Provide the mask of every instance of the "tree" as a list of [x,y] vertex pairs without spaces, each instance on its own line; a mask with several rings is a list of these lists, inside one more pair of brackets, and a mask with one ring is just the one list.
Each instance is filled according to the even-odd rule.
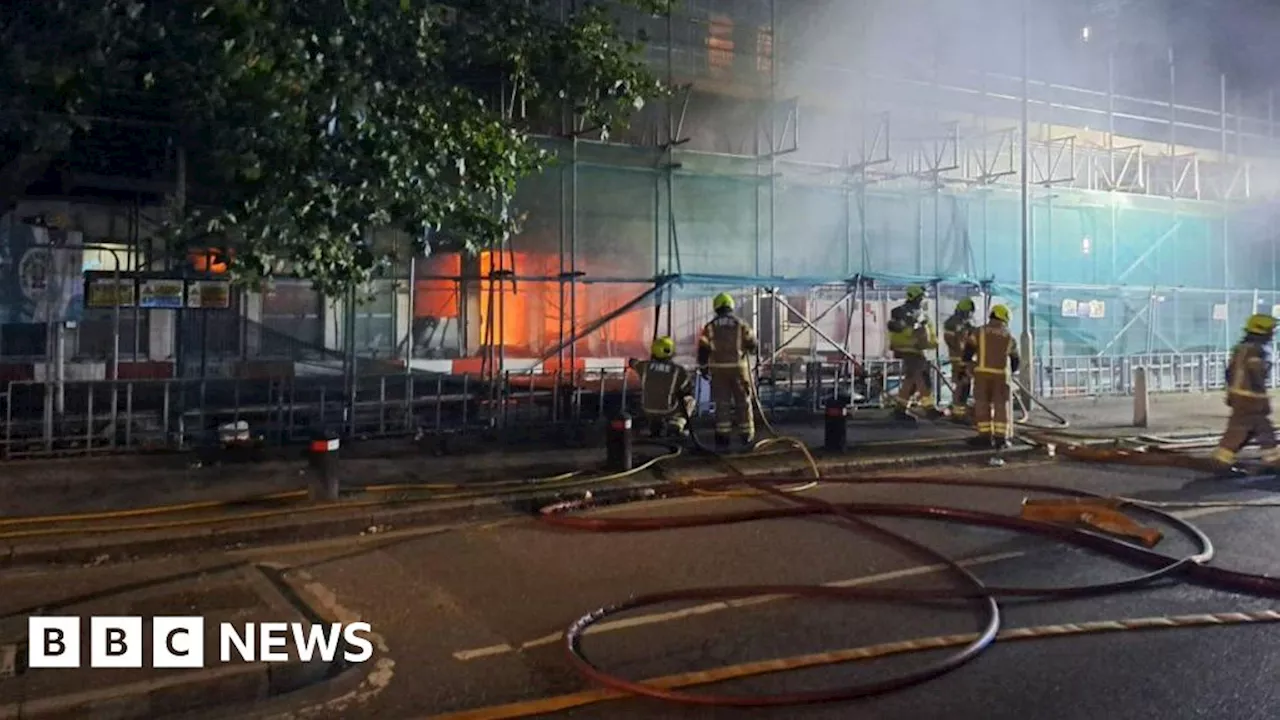
[[[622,38],[606,7],[582,0],[474,0],[444,4],[413,0],[310,0],[293,4],[272,0],[46,0],[0,18],[0,73],[18,99],[0,131],[11,157],[58,150],[73,134],[94,132],[94,116],[137,113],[172,124],[177,146],[184,150],[191,191],[178,233],[189,243],[208,235],[233,238],[233,270],[248,281],[273,274],[282,264],[334,295],[368,279],[384,261],[366,240],[374,228],[401,228],[422,244],[427,236],[470,251],[504,239],[517,228],[509,206],[518,179],[542,169],[551,159],[532,142],[533,122],[510,117],[511,97],[518,97],[526,119],[553,117],[565,107],[587,125],[607,132],[661,89],[638,56],[639,46]],[[660,12],[665,0],[624,0],[646,12]]]

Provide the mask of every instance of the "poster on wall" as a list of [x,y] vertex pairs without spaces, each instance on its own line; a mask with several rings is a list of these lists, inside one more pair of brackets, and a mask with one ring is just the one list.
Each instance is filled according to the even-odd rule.
[[180,279],[145,279],[140,282],[139,293],[139,306],[148,309],[181,309],[184,303],[185,285],[184,281]]
[[1100,319],[1105,317],[1105,301],[1097,300],[1093,300],[1088,303],[1088,317],[1095,319]]
[[1070,299],[1063,299],[1061,305],[1061,317],[1076,317],[1079,309],[1079,304],[1076,300]]
[[1213,306],[1212,311],[1212,319],[1215,321],[1223,321],[1227,320],[1228,314],[1228,305],[1225,303],[1218,303]]
[[82,276],[83,252],[77,248],[82,242],[80,232],[40,226],[24,222],[19,213],[11,213],[0,218],[0,317],[6,323],[37,323],[78,321],[82,319],[84,285]]
[[187,307],[194,309],[225,309],[230,307],[231,285],[229,281],[209,281],[191,281],[188,286],[187,293]]
[[84,299],[84,306],[89,309],[110,309],[118,307],[133,307],[137,301],[137,284],[134,278],[116,277],[114,273],[101,273],[87,272],[86,277]]

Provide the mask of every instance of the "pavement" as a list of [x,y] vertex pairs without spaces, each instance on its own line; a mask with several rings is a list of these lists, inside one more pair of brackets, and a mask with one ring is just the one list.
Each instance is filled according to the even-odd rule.
[[[232,502],[271,493],[306,489],[307,464],[302,450],[272,453],[272,459],[254,461],[229,455],[188,454],[7,461],[0,477],[0,518],[99,512],[199,502]],[[547,477],[568,471],[599,468],[605,457],[601,447],[555,447],[511,452],[500,443],[475,439],[470,442],[456,441],[447,454],[433,441],[372,441],[343,447],[339,478],[344,488],[352,489],[374,484],[447,482],[463,484],[499,479]],[[1151,395],[1151,425],[1144,429],[1132,427],[1132,400],[1124,398],[1054,400],[1051,407],[1070,421],[1074,431],[1110,435],[1205,430],[1217,432],[1225,425],[1226,412],[1219,395]],[[943,423],[920,423],[914,427],[890,421],[884,411],[860,410],[849,416],[849,441],[854,446],[966,438],[968,430]],[[783,434],[797,435],[816,448],[823,443],[821,418],[805,423],[790,423],[780,428]]]
[[[336,474],[343,490],[340,502],[308,503],[305,489],[311,476],[301,451],[255,462],[232,456],[163,455],[8,463],[0,482],[0,566],[50,562],[93,563],[158,554],[273,542],[296,542],[343,534],[355,535],[426,523],[447,523],[525,513],[548,502],[604,493],[662,492],[681,483],[726,474],[723,467],[692,454],[670,459],[666,448],[636,445],[636,470],[619,475],[604,470],[605,451],[597,446],[516,451],[478,441],[442,456],[437,445],[381,441],[352,444],[340,450]],[[904,464],[926,464],[985,455],[964,446],[970,430],[947,422],[908,424],[891,421],[883,411],[858,411],[848,421],[849,448],[844,452],[815,452],[823,473],[853,472]],[[1153,396],[1150,427],[1139,429],[1132,426],[1132,401],[1122,398],[1065,401],[1054,404],[1054,411],[1071,421],[1072,432],[1101,438],[1142,433],[1213,432],[1225,422],[1225,408],[1202,395]],[[740,471],[750,474],[806,476],[812,472],[801,454],[779,446],[776,451],[735,460]],[[816,449],[823,444],[822,418],[773,428]],[[505,483],[500,494],[484,484]],[[1046,415],[1032,418],[1048,426]]]
[[[0,718],[35,720],[88,717],[159,717],[217,704],[229,696],[238,701],[259,700],[291,692],[322,681],[344,668],[341,656],[302,658],[295,647],[284,647],[287,658],[278,663],[249,662],[234,653],[227,663],[220,662],[219,625],[230,622],[243,637],[246,626],[267,623],[300,623],[306,632],[323,619],[269,569],[241,561],[226,561],[210,556],[131,566],[88,569],[52,580],[44,575],[10,575],[3,580],[5,591],[0,597],[0,654],[9,660],[0,675]],[[203,666],[195,669],[91,668],[91,625],[84,617],[145,617],[170,616],[202,618],[204,630],[202,654]],[[78,668],[29,668],[29,642],[41,642],[28,636],[28,618],[42,618],[81,617],[78,640],[68,639],[68,645],[79,648]],[[141,637],[127,638],[124,643],[149,658],[155,632],[144,619]]]
[[[922,558],[845,528],[838,519],[801,518],[645,533],[586,533],[552,529],[529,516],[529,502],[490,497],[489,511],[478,511],[482,498],[459,500],[455,515],[406,507],[340,511],[341,518],[288,507],[262,543],[229,543],[213,529],[218,516],[196,513],[189,524],[137,533],[155,552],[105,556],[119,533],[75,531],[65,540],[9,538],[10,568],[0,570],[0,718],[106,717],[273,718],[379,717],[412,719],[509,703],[531,703],[520,717],[548,697],[579,693],[590,687],[565,660],[558,637],[565,626],[585,612],[641,594],[692,587],[755,584],[935,585],[950,582],[935,558]],[[917,689],[856,703],[750,712],[763,717],[973,718],[1056,717],[1274,718],[1272,684],[1260,681],[1279,664],[1266,649],[1275,627],[1262,624],[1197,630],[1143,631],[998,645],[970,664]],[[776,600],[644,608],[587,636],[586,651],[610,671],[639,679],[931,635],[974,631],[972,608]],[[375,657],[357,666],[302,664],[287,672],[277,666],[220,664],[199,671],[25,670],[20,657],[27,616],[65,614],[199,615],[236,621],[370,622],[377,639]],[[868,413],[849,422],[850,439],[864,444],[820,459],[826,473],[902,472],[1011,479],[1162,500],[1270,498],[1270,482],[1207,481],[1182,470],[1077,464],[1029,453],[1008,455],[1005,467],[990,467],[956,441],[964,430],[947,425],[893,426]],[[953,558],[964,559],[988,584],[1067,584],[1119,577],[1130,569],[1081,551],[999,531],[905,520],[878,520]],[[1272,608],[1268,601],[1168,583],[1157,589],[1087,600],[1005,604],[1004,627]],[[344,459],[344,477],[425,479],[458,483],[598,462],[600,450],[559,451],[531,458],[513,455],[481,463],[415,455]],[[1127,402],[1056,403],[1076,432],[1095,435],[1202,434],[1221,427],[1226,415],[1203,397],[1177,396],[1153,401],[1151,427],[1134,430]],[[1207,507],[1186,512],[1220,544],[1216,564],[1272,575],[1280,569],[1275,509]],[[1015,515],[1024,494],[962,487],[828,484],[811,492],[824,500],[892,501],[971,507]],[[926,659],[914,656],[760,677],[711,688],[723,692],[779,692],[881,677]],[[630,699],[577,706],[552,717],[735,717],[745,712]],[[591,514],[647,517],[761,507],[763,500],[682,497],[596,508]],[[634,482],[651,486],[727,471],[712,459],[691,457]],[[733,460],[748,473],[802,475],[805,466],[794,455]],[[110,474],[80,463],[55,476],[71,496]],[[227,482],[254,485],[275,470],[258,466],[215,468]],[[820,439],[822,427],[812,424],[779,429],[811,443]],[[371,512],[402,513],[400,520],[359,532]],[[143,478],[165,475],[142,460],[120,461]],[[94,503],[127,509],[121,493],[98,491]],[[1174,555],[1186,549],[1172,537],[1158,549]],[[36,484],[33,470],[4,482]],[[64,563],[90,557],[87,568]]]

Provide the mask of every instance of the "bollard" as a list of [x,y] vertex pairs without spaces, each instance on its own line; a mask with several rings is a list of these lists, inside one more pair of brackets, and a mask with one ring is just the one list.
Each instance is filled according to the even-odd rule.
[[826,403],[824,415],[824,449],[833,452],[843,452],[847,450],[847,406],[837,398],[831,398]]
[[1133,369],[1133,426],[1143,428],[1148,427],[1149,415],[1149,398],[1146,369],[1141,367]]
[[309,496],[312,501],[329,502],[339,500],[338,458],[340,441],[336,433],[320,433],[312,441],[309,448],[309,463],[311,471],[309,475]]
[[630,471],[633,466],[632,439],[631,433],[632,423],[630,416],[624,412],[610,422],[607,429],[606,442],[606,469],[615,472],[623,472]]

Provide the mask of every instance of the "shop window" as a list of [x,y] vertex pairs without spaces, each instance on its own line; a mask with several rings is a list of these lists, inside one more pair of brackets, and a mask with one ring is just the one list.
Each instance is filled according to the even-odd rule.
[[323,331],[320,299],[318,293],[306,281],[277,280],[263,296],[262,301],[261,323],[263,330],[261,340],[262,355],[294,357],[297,350],[306,349],[318,350],[323,347],[324,336]]
[[354,311],[354,348],[359,355],[384,355],[393,353],[397,344],[395,324],[395,285],[393,281],[377,281],[368,295],[361,298]]

